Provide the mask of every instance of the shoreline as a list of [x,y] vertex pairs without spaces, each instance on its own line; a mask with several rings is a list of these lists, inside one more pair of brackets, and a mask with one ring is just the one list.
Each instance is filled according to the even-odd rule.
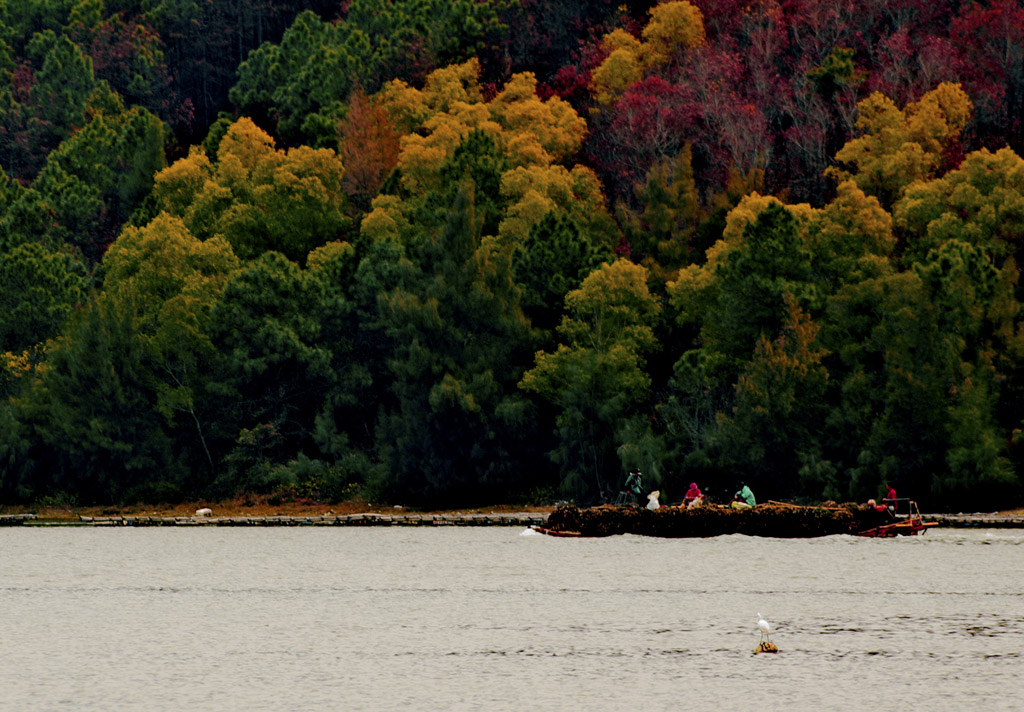
[[[250,514],[217,516],[139,514],[93,515],[78,514],[72,517],[47,517],[34,513],[0,514],[0,527],[22,526],[159,527],[229,526],[236,527],[315,526],[498,526],[539,527],[548,524],[549,510],[537,508],[542,511],[468,511],[421,513],[393,513],[366,511],[345,514],[317,513],[255,515]],[[922,515],[924,522],[934,522],[940,528],[975,528],[1024,529],[1024,511],[944,515]]]
[[[226,519],[243,519],[268,521],[294,519],[340,518],[357,516],[372,517],[443,517],[489,515],[541,515],[545,518],[555,510],[555,506],[525,506],[504,504],[467,508],[424,510],[397,505],[374,504],[358,498],[339,503],[327,504],[302,499],[284,502],[271,502],[271,497],[242,497],[221,502],[197,501],[168,505],[143,504],[119,507],[113,506],[59,507],[0,506],[0,525],[23,518],[29,521],[71,525],[111,520],[161,519],[166,520],[195,519],[210,523],[216,523]],[[207,517],[197,517],[196,512],[208,508],[212,513]]]
[[0,525],[45,526],[128,526],[136,527],[225,526],[271,527],[286,526],[506,526],[527,527],[544,524],[549,516],[545,513],[517,512],[513,513],[449,514],[397,514],[393,515],[366,512],[357,514],[320,516],[314,515],[239,516],[235,517],[191,516],[186,517],[126,516],[82,517],[77,521],[39,519],[32,514],[18,515],[0,515]]
[[[557,507],[553,505],[526,506],[505,504],[468,508],[422,510],[396,505],[374,504],[358,498],[335,504],[326,504],[308,500],[276,501],[271,497],[244,496],[221,502],[198,501],[167,505],[144,504],[120,507],[110,506],[68,507],[0,507],[0,526],[302,526],[527,526],[544,525]],[[945,514],[922,514],[923,520],[947,528],[1024,528],[1024,508],[1003,511]],[[208,516],[197,516],[197,511],[209,510]]]

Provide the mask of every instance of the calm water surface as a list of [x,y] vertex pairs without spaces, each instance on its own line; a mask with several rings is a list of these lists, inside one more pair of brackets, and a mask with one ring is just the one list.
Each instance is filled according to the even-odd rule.
[[[843,537],[788,541],[734,536],[705,539],[664,540],[625,536],[587,541],[523,535],[520,528],[222,528],[156,529],[0,528],[0,710],[180,710],[193,706],[227,710],[754,710],[898,710],[1021,710],[1024,703],[1024,530],[932,530],[921,537],[886,541]],[[755,654],[758,611],[773,624],[779,655]]]

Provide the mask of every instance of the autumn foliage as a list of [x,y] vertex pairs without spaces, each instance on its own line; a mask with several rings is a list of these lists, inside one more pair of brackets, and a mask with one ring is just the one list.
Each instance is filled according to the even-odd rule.
[[0,504],[58,500],[100,503],[257,495],[335,501],[358,493],[382,501],[444,507],[500,500],[601,502],[618,491],[624,471],[636,469],[671,502],[694,480],[712,498],[728,497],[741,477],[764,500],[867,500],[886,482],[930,508],[991,508],[1022,500],[1024,405],[1021,252],[1024,235],[1024,10],[1013,0],[676,0],[625,5],[599,0],[324,2],[301,0],[120,3],[7,0],[0,13]]

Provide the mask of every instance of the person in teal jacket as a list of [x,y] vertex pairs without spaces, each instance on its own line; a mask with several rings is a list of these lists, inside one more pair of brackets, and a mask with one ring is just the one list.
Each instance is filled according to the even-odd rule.
[[756,506],[756,501],[753,493],[746,484],[740,481],[740,490],[735,493],[733,502],[730,507],[740,509],[751,508]]
[[639,507],[641,505],[641,501],[643,494],[643,488],[641,478],[641,473],[637,470],[630,471],[625,482],[625,488],[627,492],[635,497],[636,503]]

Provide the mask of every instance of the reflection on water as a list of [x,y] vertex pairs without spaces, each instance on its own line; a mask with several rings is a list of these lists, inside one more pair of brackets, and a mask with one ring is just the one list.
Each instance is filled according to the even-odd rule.
[[[931,530],[924,537],[890,540],[832,537],[807,540],[778,540],[732,536],[707,539],[662,540],[628,536],[586,540],[523,536],[514,528],[316,529],[128,529],[16,528],[0,530],[0,709],[179,710],[190,705],[259,710],[337,709],[350,710],[610,710],[889,709],[911,704],[938,709],[1017,710],[1024,636],[1024,530]],[[753,655],[758,640],[757,611],[771,622],[779,655]]]

